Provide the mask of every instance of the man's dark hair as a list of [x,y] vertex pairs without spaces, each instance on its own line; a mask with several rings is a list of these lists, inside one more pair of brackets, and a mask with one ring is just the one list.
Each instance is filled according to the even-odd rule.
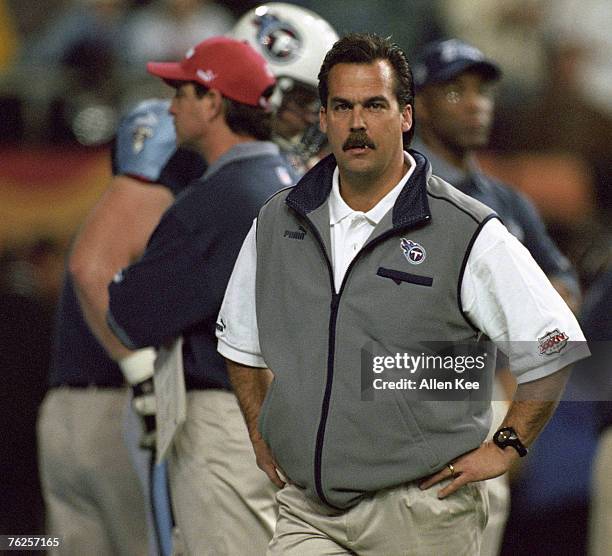
[[[319,82],[318,89],[322,107],[326,108],[329,94],[328,83],[329,73],[334,66],[341,63],[356,64],[369,64],[379,60],[387,60],[394,70],[395,86],[395,95],[401,111],[406,105],[411,106],[414,120],[414,84],[412,72],[405,54],[397,44],[391,42],[390,38],[383,38],[375,34],[363,33],[351,33],[338,40],[328,52],[325,57],[318,76]],[[413,126],[404,136],[405,144],[409,144],[414,132],[414,121]]]
[[[250,136],[263,141],[270,140],[272,132],[271,120],[272,114],[263,108],[248,105],[223,97],[225,112],[225,120],[229,128],[236,134]],[[199,83],[193,82],[195,89],[195,93],[198,98],[202,98],[209,90]]]

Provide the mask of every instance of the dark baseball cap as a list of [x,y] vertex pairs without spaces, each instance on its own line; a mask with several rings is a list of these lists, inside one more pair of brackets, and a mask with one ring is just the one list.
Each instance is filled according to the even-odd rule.
[[494,62],[486,58],[484,54],[477,48],[458,39],[448,39],[429,43],[419,52],[412,65],[415,86],[417,90],[431,83],[439,83],[451,80],[468,69],[478,71],[489,80],[498,80],[502,74],[500,67]]

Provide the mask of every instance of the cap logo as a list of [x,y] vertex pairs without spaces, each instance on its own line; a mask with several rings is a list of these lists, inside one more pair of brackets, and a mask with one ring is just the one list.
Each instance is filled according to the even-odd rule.
[[211,70],[204,70],[198,69],[196,72],[196,76],[201,80],[206,83],[209,83],[213,81],[217,76],[218,75]]
[[422,263],[426,258],[426,252],[424,248],[419,244],[411,240],[405,239],[407,238],[402,238],[400,244],[404,255],[410,264],[417,265]]
[[443,62],[448,63],[458,59],[465,59],[465,58],[477,61],[484,59],[484,55],[476,48],[456,40],[451,40],[443,43],[440,57]]
[[277,63],[286,63],[295,59],[302,47],[303,42],[298,32],[293,25],[286,21],[283,21],[273,14],[267,13],[264,15],[258,16],[255,22],[259,27],[257,34],[257,39],[265,56]]

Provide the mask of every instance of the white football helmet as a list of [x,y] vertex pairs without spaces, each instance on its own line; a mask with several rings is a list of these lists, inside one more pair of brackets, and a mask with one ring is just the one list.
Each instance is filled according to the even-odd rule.
[[271,2],[259,6],[251,10],[241,17],[230,33],[234,39],[246,41],[259,51],[268,62],[279,83],[281,89],[287,88],[283,83],[283,77],[316,88],[318,84],[318,74],[326,53],[339,38],[337,34],[328,22],[312,11],[298,6],[280,2]]

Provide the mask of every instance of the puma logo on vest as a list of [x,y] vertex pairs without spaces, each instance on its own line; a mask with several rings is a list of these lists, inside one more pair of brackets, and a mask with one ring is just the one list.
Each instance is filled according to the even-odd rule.
[[305,237],[306,233],[306,229],[302,226],[300,224],[297,231],[285,230],[283,237],[286,238],[290,239],[303,240]]

